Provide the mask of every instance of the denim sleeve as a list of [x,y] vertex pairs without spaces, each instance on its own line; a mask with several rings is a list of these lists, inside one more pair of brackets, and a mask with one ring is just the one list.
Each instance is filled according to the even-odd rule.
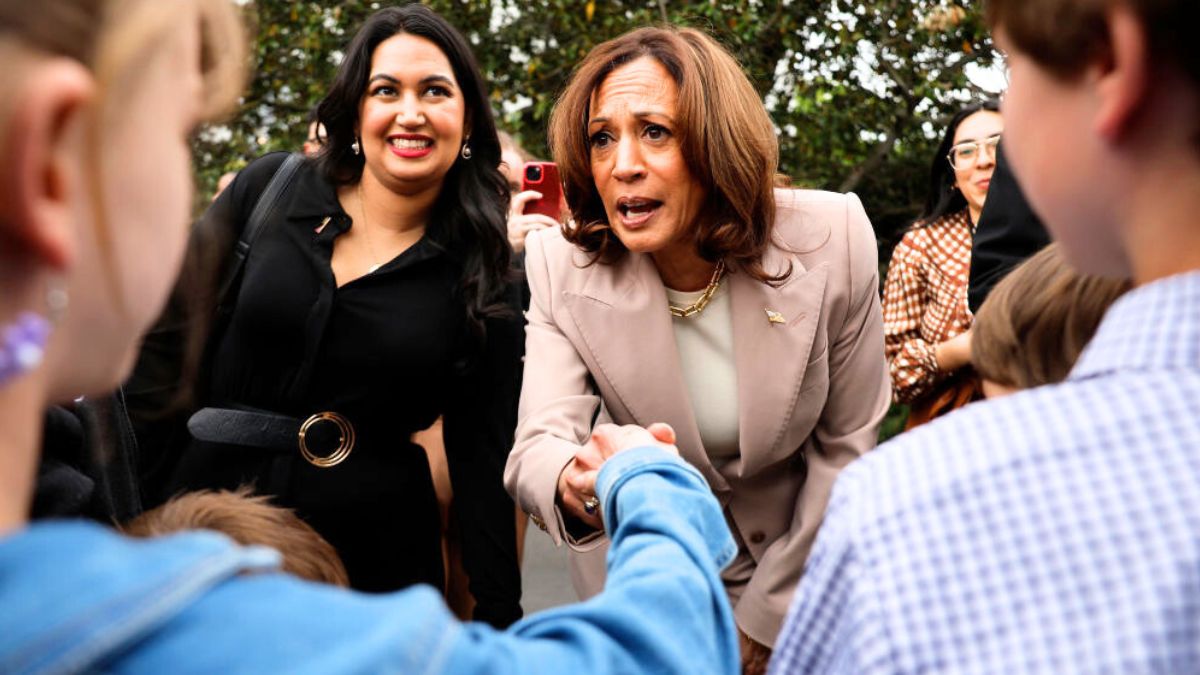
[[442,672],[539,673],[616,673],[671,672],[738,673],[740,665],[732,612],[718,571],[735,555],[735,547],[719,505],[699,472],[657,448],[639,448],[616,455],[604,465],[596,484],[612,543],[607,563],[608,575],[604,592],[589,601],[546,611],[527,618],[503,634],[474,623],[463,627]]
[[[433,588],[421,585],[394,594],[365,595],[305,582],[278,573],[234,576],[195,599],[164,600],[161,593],[148,594],[141,585],[127,593],[141,609],[167,603],[181,606],[156,612],[155,624],[138,627],[138,640],[106,641],[110,654],[96,661],[112,672],[147,673],[171,672],[408,673],[569,673],[576,675],[655,673],[738,673],[740,664],[733,617],[718,570],[732,559],[736,550],[720,507],[699,472],[658,448],[638,448],[612,457],[601,470],[596,485],[612,540],[605,591],[589,601],[542,612],[501,631],[483,623],[457,623]],[[195,577],[194,570],[179,572],[181,580]]]

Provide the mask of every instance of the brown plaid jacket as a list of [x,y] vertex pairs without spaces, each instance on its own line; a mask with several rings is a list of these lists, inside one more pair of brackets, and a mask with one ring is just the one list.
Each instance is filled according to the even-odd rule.
[[918,225],[907,232],[896,246],[888,269],[883,299],[885,346],[892,381],[894,401],[910,404],[929,393],[950,373],[940,371],[935,358],[935,346],[969,329],[973,318],[966,302],[972,243],[972,226],[966,209],[946,216],[926,225]]

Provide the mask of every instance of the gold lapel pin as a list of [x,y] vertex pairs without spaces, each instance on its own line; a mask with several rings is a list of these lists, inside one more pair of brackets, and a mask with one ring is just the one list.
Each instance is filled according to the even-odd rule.
[[786,324],[787,322],[786,318],[781,313],[768,309],[764,309],[768,322],[772,324]]

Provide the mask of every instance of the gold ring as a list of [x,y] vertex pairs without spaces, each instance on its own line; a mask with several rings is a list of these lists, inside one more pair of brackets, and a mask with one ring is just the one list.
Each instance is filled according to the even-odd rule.
[[[338,465],[348,457],[355,445],[355,434],[352,424],[342,416],[333,412],[322,412],[310,416],[300,427],[298,438],[300,453],[309,463],[320,468],[328,468]],[[337,426],[340,434],[339,439],[339,446],[330,454],[326,456],[319,456],[312,453],[309,449],[306,442],[306,434],[311,427],[320,422],[331,422]]]

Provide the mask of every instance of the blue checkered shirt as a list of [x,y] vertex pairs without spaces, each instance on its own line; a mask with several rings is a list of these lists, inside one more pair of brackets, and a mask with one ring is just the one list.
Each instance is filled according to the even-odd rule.
[[1112,308],[1066,382],[971,406],[896,439],[847,468],[836,483],[824,524],[776,647],[771,673],[1200,673],[1200,272],[1163,279],[1127,294]]

